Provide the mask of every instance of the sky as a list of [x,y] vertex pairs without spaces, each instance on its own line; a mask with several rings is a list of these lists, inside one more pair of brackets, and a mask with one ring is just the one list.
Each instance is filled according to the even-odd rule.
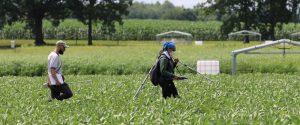
[[[193,8],[193,6],[198,5],[196,4],[204,2],[207,0],[168,0],[171,2],[176,6],[184,6],[186,8]],[[164,3],[165,0],[134,0],[134,1],[148,3],[156,3],[158,1],[161,3]]]

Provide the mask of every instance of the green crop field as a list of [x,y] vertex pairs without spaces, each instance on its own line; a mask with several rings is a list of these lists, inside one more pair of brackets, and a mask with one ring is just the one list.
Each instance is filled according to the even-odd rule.
[[74,98],[61,102],[55,101],[50,103],[46,101],[49,94],[47,89],[42,88],[45,77],[16,77],[10,76],[1,78],[0,83],[1,95],[0,124],[300,124],[299,99],[299,79],[297,75],[271,74],[245,74],[234,77],[227,75],[220,75],[211,77],[216,83],[209,83],[199,76],[192,74],[188,74],[189,80],[176,82],[177,87],[182,97],[181,99],[170,99],[164,100],[161,96],[160,88],[154,87],[148,82],[137,100],[133,100],[134,93],[140,85],[140,82],[145,75],[121,75],[120,76],[102,75],[67,76],[67,81],[78,81],[89,79],[94,82],[88,84],[70,85],[74,93]]
[[[157,54],[161,47],[156,41],[145,41],[141,42],[137,41],[120,41],[118,47],[116,41],[93,41],[99,45],[91,46],[72,46],[72,45],[76,45],[74,40],[70,40],[71,48],[68,48],[66,53],[62,57],[64,60],[64,72],[71,75],[92,75],[96,74],[115,75],[125,75],[141,73],[146,73],[153,63]],[[17,76],[40,76],[45,75],[45,71],[47,56],[54,48],[53,46],[39,47],[33,47],[29,40],[24,40],[25,45],[14,50],[10,49],[0,49],[0,55],[1,59],[0,76],[12,75]],[[231,52],[234,50],[259,44],[261,42],[251,42],[251,44],[244,44],[241,42],[226,41],[222,42],[211,42],[207,41],[204,46],[186,45],[178,45],[178,50],[175,55],[187,64],[196,67],[197,60],[214,59],[219,60],[221,65],[221,73],[231,74],[231,59],[232,61]],[[258,72],[263,73],[300,73],[300,62],[299,64],[300,55],[287,55],[284,57],[281,55],[246,55],[242,54],[237,57],[237,73],[254,73]],[[270,47],[260,51],[283,51],[274,47]],[[300,51],[299,47],[294,46],[286,51]],[[178,68],[184,73],[190,71],[183,67]],[[86,41],[81,41],[77,44],[83,45],[87,43]],[[50,43],[55,43],[54,39],[47,42]],[[20,39],[17,43],[24,43]],[[1,42],[9,42],[5,40]]]
[[[62,102],[58,101],[47,102],[50,92],[41,85],[46,81],[47,55],[53,50],[54,46],[33,47],[31,41],[17,40],[22,46],[15,49],[0,49],[0,124],[300,124],[300,91],[299,79],[300,67],[299,63],[300,55],[258,55],[239,55],[237,59],[237,76],[231,77],[231,51],[259,44],[261,42],[253,42],[246,44],[231,41],[217,42],[212,41],[204,42],[204,46],[186,45],[177,45],[176,56],[183,62],[195,68],[197,60],[215,59],[220,61],[221,74],[207,76],[215,82],[210,82],[181,65],[178,67],[180,74],[188,77],[190,79],[174,82],[182,98],[178,99],[171,98],[166,100],[161,97],[161,89],[152,85],[148,79],[138,98],[134,102],[133,97],[136,91],[140,86],[143,79],[153,63],[157,54],[161,47],[154,41],[120,41],[119,46],[116,41],[95,41],[96,45],[92,46],[76,46],[76,41],[66,41],[72,44],[62,57],[63,65],[63,72],[66,76],[66,82],[74,82],[92,80],[92,83],[69,84],[75,96]],[[281,51],[274,46],[261,51]],[[299,47],[293,47],[287,51],[300,51]],[[1,40],[0,44],[6,44],[10,40]],[[81,45],[86,44],[86,41],[77,41]],[[55,43],[54,39],[46,42]]]
[[[93,24],[93,39],[104,40],[156,40],[155,35],[172,30],[176,30],[191,33],[195,41],[196,40],[223,40],[227,38],[221,35],[220,28],[223,22],[213,21],[187,21],[165,20],[141,20],[127,19],[129,20],[124,20],[124,24],[122,26],[117,24],[116,27],[116,32],[109,36],[104,34],[101,30],[101,24]],[[83,40],[87,39],[87,26],[76,20],[72,19],[66,19],[57,27],[53,27],[50,22],[46,20],[44,22],[43,29],[44,39],[78,39]],[[6,25],[0,32],[0,39],[34,39],[33,35],[30,30],[25,28],[25,23],[18,22],[10,26]],[[283,30],[276,29],[275,35],[277,39],[290,38],[290,34],[300,31],[298,30],[300,26],[298,24],[290,23],[283,25]]]

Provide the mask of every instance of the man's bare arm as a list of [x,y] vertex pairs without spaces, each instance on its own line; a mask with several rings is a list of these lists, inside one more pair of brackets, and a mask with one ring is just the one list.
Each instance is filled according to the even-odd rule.
[[56,75],[55,69],[53,68],[52,67],[50,71],[51,71],[52,78],[53,77],[56,82],[56,85],[61,85],[63,83],[60,83]]

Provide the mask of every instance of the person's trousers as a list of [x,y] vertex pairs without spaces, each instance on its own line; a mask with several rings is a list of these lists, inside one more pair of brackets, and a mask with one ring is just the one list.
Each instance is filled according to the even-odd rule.
[[67,83],[63,83],[65,84],[61,84],[60,86],[54,85],[50,85],[49,87],[51,92],[51,96],[54,100],[55,97],[57,100],[61,100],[61,101],[65,99],[71,98],[73,95],[73,94]]
[[171,80],[165,81],[167,80],[163,80],[160,82],[160,86],[162,89],[162,94],[164,98],[170,97],[173,96],[175,98],[179,97],[177,90],[173,81]]

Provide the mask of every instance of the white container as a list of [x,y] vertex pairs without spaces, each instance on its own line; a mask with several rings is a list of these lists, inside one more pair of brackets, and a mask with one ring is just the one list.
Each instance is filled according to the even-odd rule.
[[11,43],[11,48],[14,49],[15,47],[15,41],[14,40],[10,41]]
[[195,41],[195,45],[203,45],[203,41]]
[[202,74],[210,74],[215,75],[220,73],[220,69],[219,62],[218,60],[198,60],[197,63],[197,72],[201,73]]

